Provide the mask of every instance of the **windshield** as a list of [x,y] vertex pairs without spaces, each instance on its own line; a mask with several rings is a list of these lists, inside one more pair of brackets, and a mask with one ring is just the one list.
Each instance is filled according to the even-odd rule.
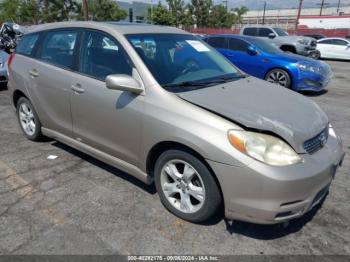
[[249,41],[264,52],[271,54],[278,54],[283,52],[283,51],[276,47],[274,45],[267,41],[263,39],[259,38],[250,38]]
[[233,81],[240,78],[245,77],[242,73],[214,49],[196,37],[191,35],[173,34],[138,34],[136,35],[126,35],[127,38],[160,85],[169,91],[174,92],[182,92],[205,87],[223,82]]
[[288,33],[282,29],[280,28],[273,28],[278,35],[279,36],[288,36]]

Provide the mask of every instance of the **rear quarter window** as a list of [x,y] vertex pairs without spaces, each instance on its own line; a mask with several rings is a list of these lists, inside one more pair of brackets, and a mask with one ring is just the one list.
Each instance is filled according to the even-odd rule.
[[75,45],[77,37],[77,31],[71,30],[60,30],[58,31],[52,31],[48,32],[42,45],[42,51],[41,49],[40,59],[51,64],[58,66],[58,67],[71,68],[73,64],[73,58]]
[[24,35],[22,39],[17,46],[16,51],[17,54],[19,54],[27,56],[32,56],[34,55],[33,52],[39,38],[39,34],[30,34],[28,35]]
[[250,28],[246,28],[243,30],[243,34],[245,35],[252,36],[257,36],[258,34],[257,35],[258,31],[258,28],[252,27],[248,27]]

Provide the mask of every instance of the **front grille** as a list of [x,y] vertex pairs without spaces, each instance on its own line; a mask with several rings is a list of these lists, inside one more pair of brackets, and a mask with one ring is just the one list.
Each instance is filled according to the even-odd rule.
[[304,148],[307,153],[312,154],[316,152],[323,147],[326,143],[328,139],[328,127],[327,127],[319,134],[313,138],[304,142]]

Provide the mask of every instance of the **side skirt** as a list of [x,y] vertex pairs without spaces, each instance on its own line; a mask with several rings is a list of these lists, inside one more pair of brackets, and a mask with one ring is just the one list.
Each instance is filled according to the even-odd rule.
[[76,149],[94,157],[99,160],[104,162],[129,174],[149,185],[152,184],[153,180],[151,176],[144,172],[139,168],[120,159],[105,153],[97,149],[75,140],[58,132],[42,127],[42,133],[46,136],[68,145]]

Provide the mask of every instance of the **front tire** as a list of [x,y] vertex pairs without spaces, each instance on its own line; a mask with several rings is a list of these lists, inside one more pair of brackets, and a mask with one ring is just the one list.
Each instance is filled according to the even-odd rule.
[[265,77],[265,80],[271,83],[273,83],[283,87],[290,88],[291,88],[291,78],[289,74],[289,73],[282,69],[273,69],[267,73]]
[[22,97],[18,100],[17,105],[17,116],[21,129],[24,134],[28,139],[33,141],[37,141],[41,140],[42,136],[41,129],[41,123],[37,114],[33,106],[30,101],[26,98]]
[[222,203],[222,197],[218,186],[212,174],[203,162],[193,155],[187,152],[178,150],[169,150],[160,155],[156,163],[154,176],[157,190],[162,203],[171,213],[185,220],[192,222],[203,222],[214,216],[219,209]]

